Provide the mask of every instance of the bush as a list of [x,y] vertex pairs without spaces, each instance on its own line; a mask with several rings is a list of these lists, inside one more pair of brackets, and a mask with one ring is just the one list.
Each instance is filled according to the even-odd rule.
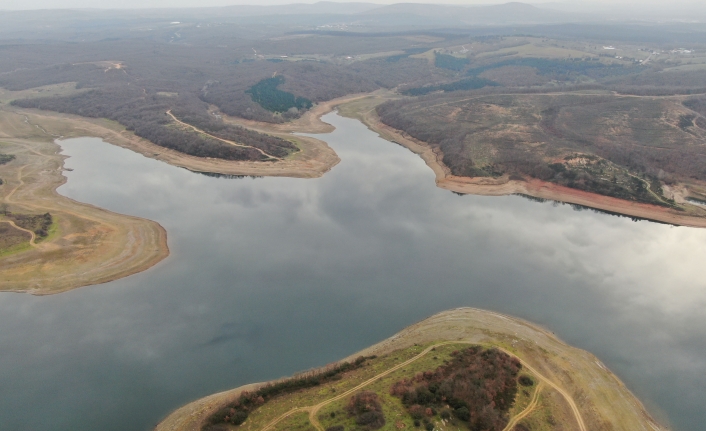
[[454,411],[454,415],[459,419],[463,421],[468,422],[470,419],[470,412],[468,408],[464,406],[459,408]]
[[10,162],[15,159],[15,155],[1,154],[0,155],[0,165],[2,165]]
[[530,386],[534,385],[534,382],[532,378],[526,375],[523,375],[519,377],[518,382],[523,386]]
[[381,406],[378,400],[378,396],[374,392],[364,391],[353,396],[349,401],[346,409],[350,416],[354,416],[357,425],[363,426],[369,430],[373,430],[378,429],[385,425],[385,421]]

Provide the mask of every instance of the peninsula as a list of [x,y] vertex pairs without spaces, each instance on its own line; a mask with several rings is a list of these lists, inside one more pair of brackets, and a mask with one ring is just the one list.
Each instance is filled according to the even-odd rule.
[[[411,326],[383,341],[329,366],[275,382],[252,384],[206,397],[179,408],[157,425],[156,431],[245,430],[315,430],[384,429],[409,429],[446,430],[466,429],[485,420],[483,429],[515,431],[557,428],[571,430],[668,430],[655,421],[624,384],[590,353],[567,345],[549,331],[518,318],[473,308],[460,308],[440,313]],[[451,375],[457,383],[476,370],[486,377],[475,377],[485,389],[478,392],[463,390],[446,380]],[[483,367],[491,367],[492,373],[483,374]]]

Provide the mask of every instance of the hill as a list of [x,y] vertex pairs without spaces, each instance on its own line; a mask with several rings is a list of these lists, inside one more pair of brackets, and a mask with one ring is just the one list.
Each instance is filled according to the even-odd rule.
[[561,22],[584,21],[588,17],[581,14],[569,13],[541,8],[529,4],[517,2],[496,5],[482,6],[460,6],[410,3],[398,3],[369,10],[358,14],[365,17],[382,16],[388,18],[393,17],[397,20],[403,20],[399,17],[406,17],[411,22],[424,22],[428,25],[482,25],[486,26],[495,25],[551,23]]

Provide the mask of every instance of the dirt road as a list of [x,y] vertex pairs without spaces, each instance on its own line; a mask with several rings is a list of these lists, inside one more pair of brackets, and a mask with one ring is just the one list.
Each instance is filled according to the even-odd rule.
[[[317,417],[318,412],[324,407],[336,401],[340,400],[349,396],[382,378],[416,361],[435,349],[442,346],[453,344],[477,344],[476,342],[459,340],[433,344],[425,349],[417,355],[382,372],[352,388],[336,396],[332,397],[313,406],[297,407],[285,413],[272,421],[260,430],[263,431],[269,431],[275,427],[278,423],[296,413],[303,412],[309,412],[309,420],[314,427],[319,431],[324,431],[324,428],[319,421]],[[555,383],[532,367],[520,358],[505,349],[500,348],[508,355],[517,359],[536,377],[559,392],[571,407],[573,413],[580,430],[581,431],[587,431],[586,427],[574,400],[569,393],[564,390]],[[534,402],[536,406],[536,400],[539,391],[537,389]]]
[[252,146],[241,144],[215,136],[204,131],[194,126],[181,121],[174,116],[171,112],[171,110],[165,112],[176,122],[181,125],[191,129],[198,133],[202,134],[219,141],[238,147],[246,148],[250,148],[256,150],[266,157],[280,161],[284,159],[282,159],[271,155],[259,148]]

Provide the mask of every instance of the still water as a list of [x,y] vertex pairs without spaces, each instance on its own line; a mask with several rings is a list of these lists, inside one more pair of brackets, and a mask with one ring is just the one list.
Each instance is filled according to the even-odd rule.
[[173,409],[192,399],[250,382],[268,380],[334,361],[372,344],[437,311],[462,306],[479,307],[516,315],[547,326],[570,344],[592,351],[625,381],[657,417],[681,431],[703,429],[706,416],[706,231],[665,225],[576,210],[567,205],[533,202],[517,196],[499,197],[461,196],[436,188],[431,170],[414,154],[380,138],[356,121],[330,114],[324,118],[338,129],[322,136],[343,160],[321,179],[257,178],[216,178],[179,169],[89,137],[63,141],[68,181],[58,192],[79,201],[157,221],[167,229],[172,256],[146,272],[114,282],[48,297],[0,293],[0,430],[148,430]]

